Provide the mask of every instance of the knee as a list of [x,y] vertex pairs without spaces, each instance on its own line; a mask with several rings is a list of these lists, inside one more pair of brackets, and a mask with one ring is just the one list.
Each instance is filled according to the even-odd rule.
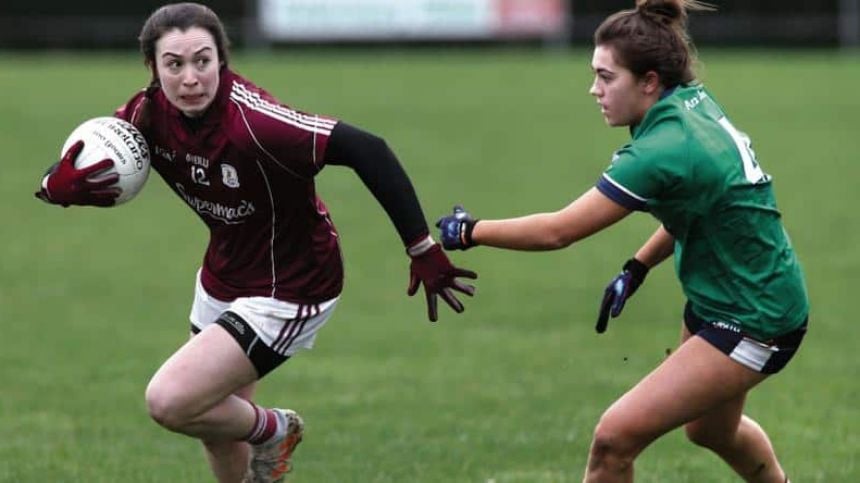
[[181,394],[167,384],[161,383],[154,379],[148,386],[145,393],[145,400],[148,412],[151,418],[162,427],[175,432],[182,432],[183,428],[187,426],[190,420],[185,410],[185,406],[182,401]]
[[640,450],[641,445],[629,429],[618,420],[608,411],[601,418],[594,430],[589,458],[589,470],[607,470],[613,472],[626,471],[631,467]]

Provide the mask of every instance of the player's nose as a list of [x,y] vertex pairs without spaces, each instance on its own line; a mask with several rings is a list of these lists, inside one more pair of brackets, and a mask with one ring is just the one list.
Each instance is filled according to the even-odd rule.
[[595,80],[592,84],[589,89],[589,94],[593,96],[598,97],[600,96],[597,80],[595,78]]
[[197,76],[193,69],[189,68],[185,68],[182,74],[182,80],[183,84],[188,85],[195,85],[198,81]]

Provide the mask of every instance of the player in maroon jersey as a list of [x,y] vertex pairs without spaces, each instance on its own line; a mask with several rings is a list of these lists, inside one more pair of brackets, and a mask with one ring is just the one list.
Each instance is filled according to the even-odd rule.
[[[353,168],[391,218],[411,258],[408,294],[412,296],[423,282],[431,321],[437,320],[437,295],[459,313],[464,308],[452,291],[472,295],[475,289],[456,278],[476,278],[475,273],[454,267],[432,238],[411,182],[384,140],[343,122],[291,109],[228,67],[228,40],[217,14],[197,3],[167,4],[153,13],[144,25],[139,39],[146,64],[152,72],[151,85],[117,110],[116,115],[135,124],[146,137],[152,152],[152,166],[170,187],[210,228],[210,241],[198,278],[190,318],[193,337],[161,366],[147,388],[146,399],[150,415],[163,427],[203,440],[213,472],[219,481],[280,481],[288,470],[291,453],[302,437],[302,419],[291,410],[261,408],[250,401],[257,381],[300,349],[311,348],[317,333],[335,308],[344,277],[338,238],[327,209],[315,192],[314,177],[327,163]],[[118,192],[89,178],[111,168],[110,159],[87,171],[73,168],[80,145],[73,147],[44,178],[37,196],[53,204],[110,205]]]

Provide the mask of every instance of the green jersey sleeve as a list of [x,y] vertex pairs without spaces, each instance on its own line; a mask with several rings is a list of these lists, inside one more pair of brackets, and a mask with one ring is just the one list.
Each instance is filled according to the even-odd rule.
[[597,189],[614,201],[631,210],[649,211],[649,204],[664,194],[673,191],[687,177],[688,161],[686,154],[685,132],[680,119],[668,112],[649,112],[649,115],[662,115],[663,119],[656,119],[650,122],[646,132],[634,132],[634,140],[614,153],[610,165],[598,181]]

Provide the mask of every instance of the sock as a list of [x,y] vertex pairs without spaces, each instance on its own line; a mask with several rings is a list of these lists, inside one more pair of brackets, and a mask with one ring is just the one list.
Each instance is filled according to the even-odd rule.
[[277,416],[273,410],[264,408],[248,401],[251,405],[255,412],[255,422],[251,430],[244,440],[253,445],[258,445],[266,442],[272,439],[278,433],[278,420]]

